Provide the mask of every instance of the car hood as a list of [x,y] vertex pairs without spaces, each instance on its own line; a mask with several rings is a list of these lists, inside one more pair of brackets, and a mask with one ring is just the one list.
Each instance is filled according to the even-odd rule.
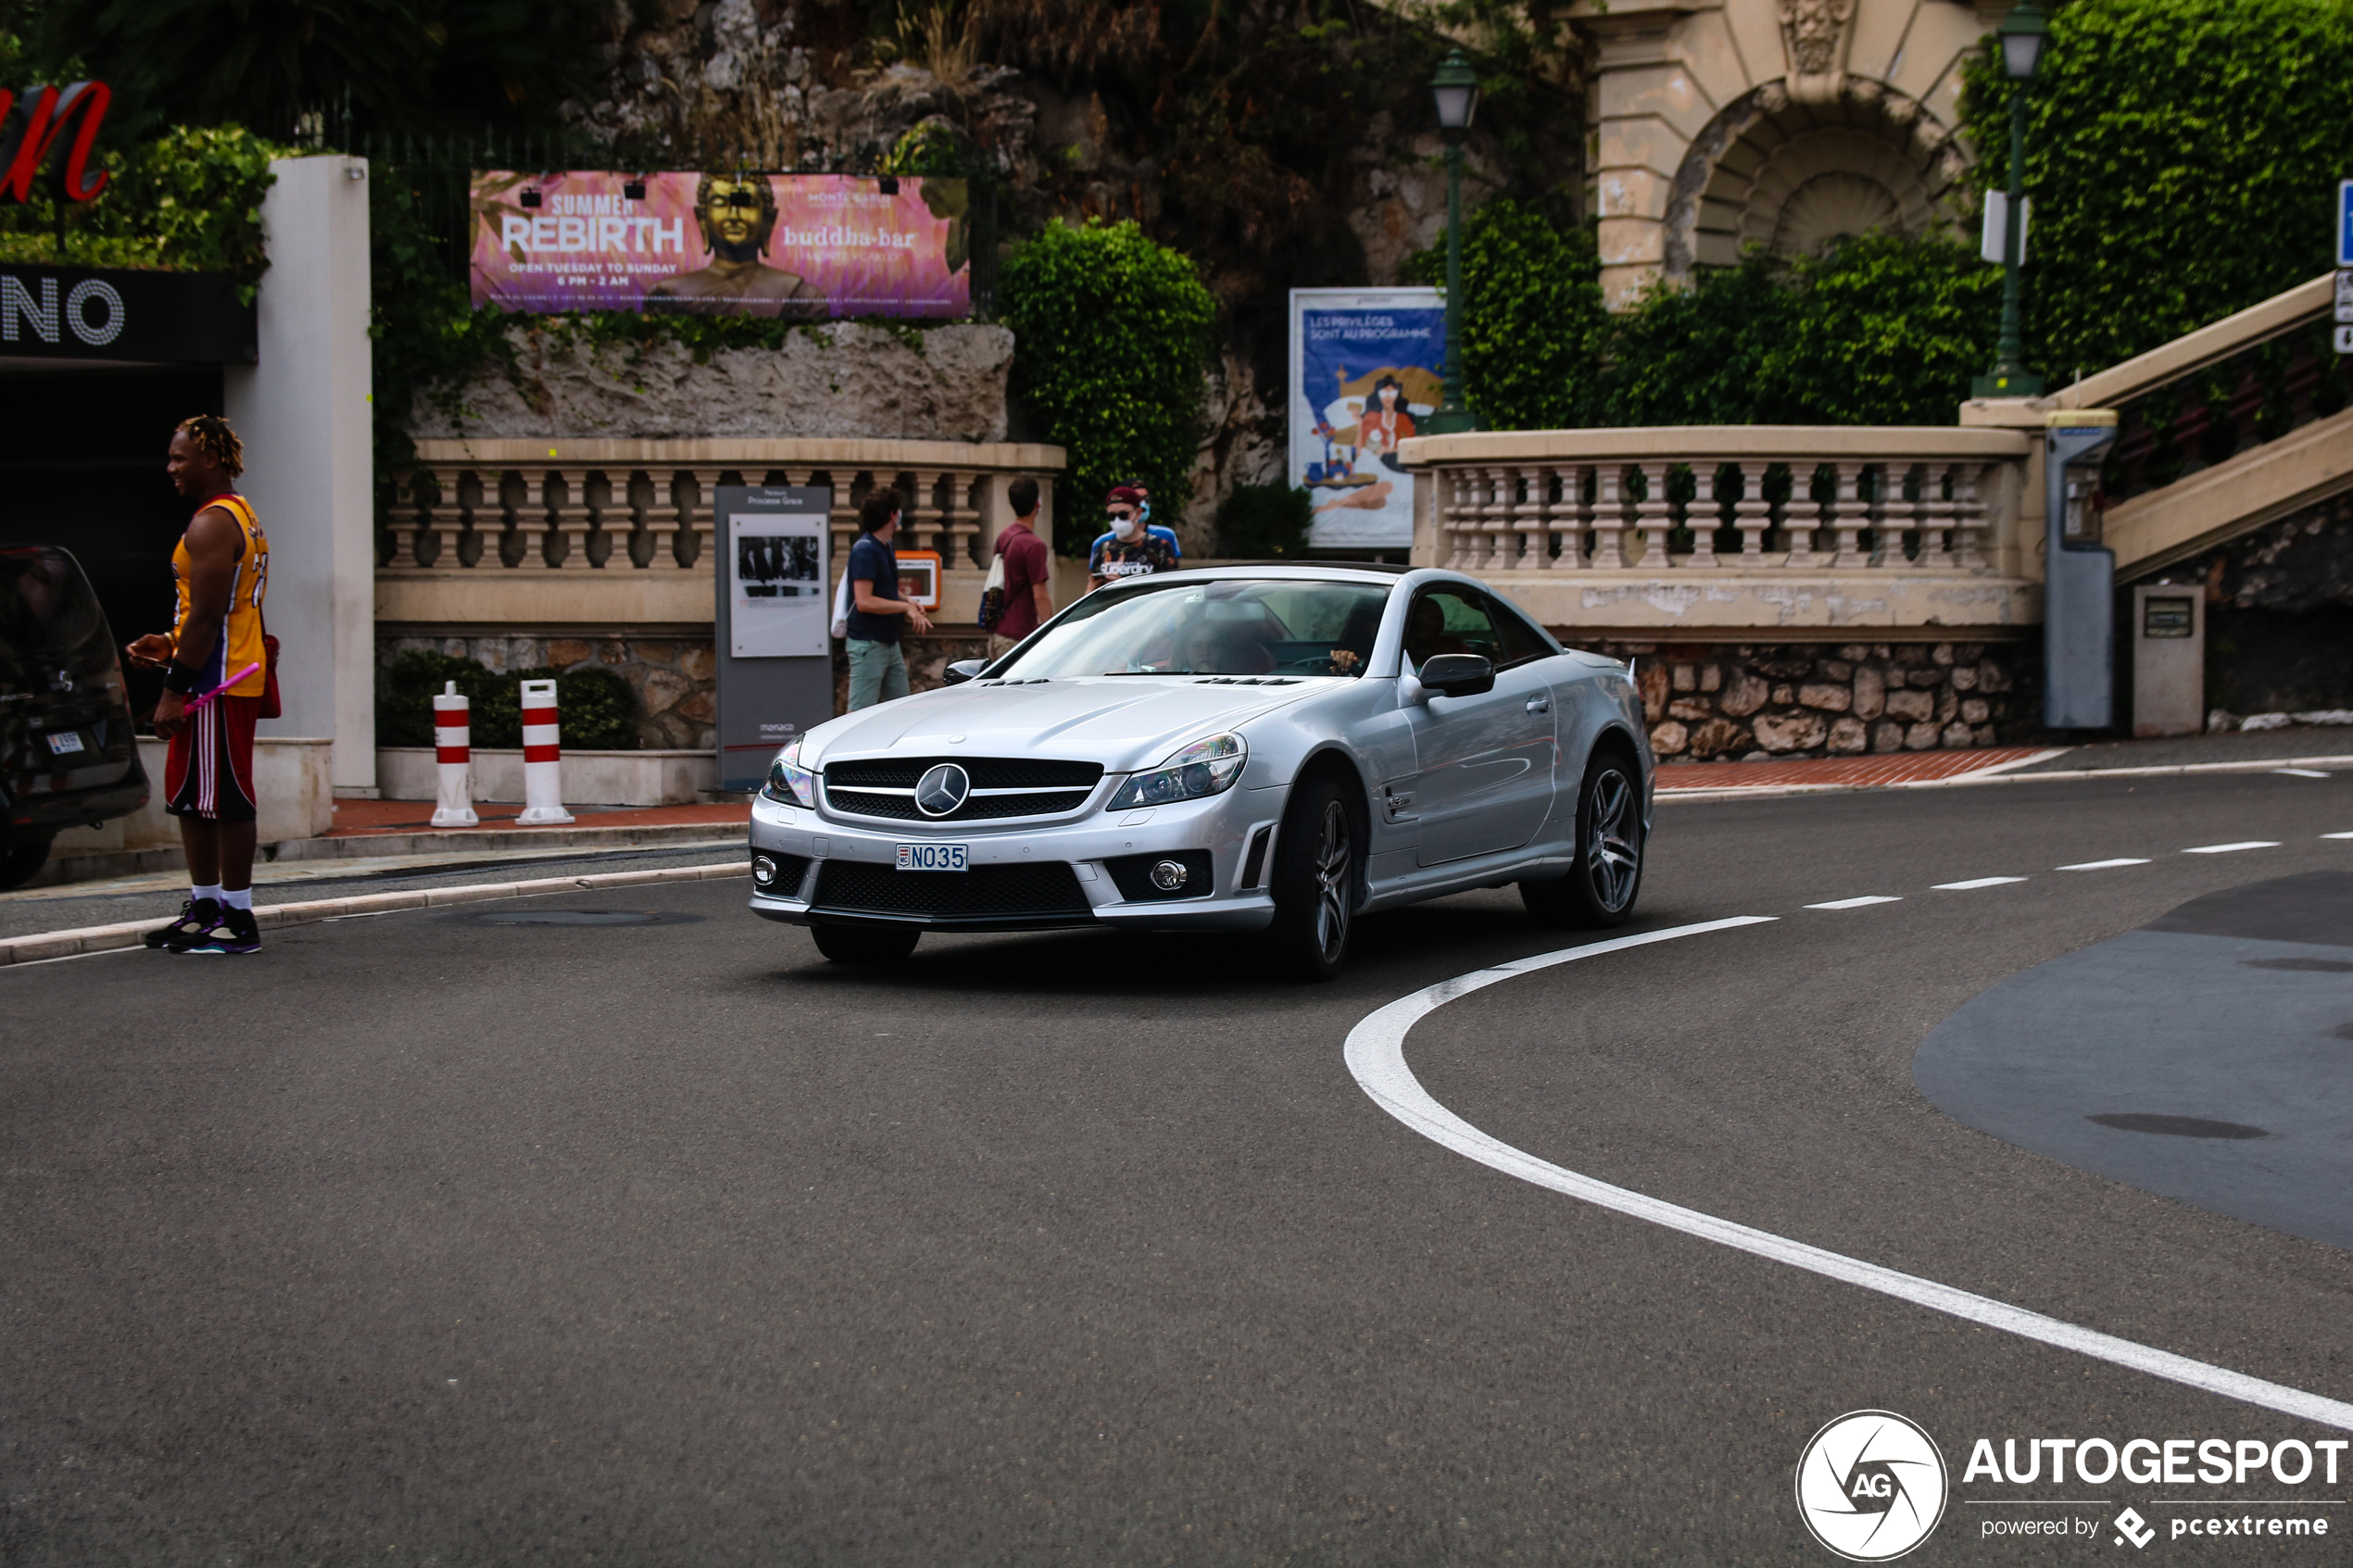
[[1209,734],[1238,727],[1255,716],[1301,700],[1325,687],[1315,680],[1277,688],[1206,684],[1189,678],[1144,677],[1062,679],[1038,684],[965,684],[922,694],[833,720],[810,731],[802,748],[801,765],[822,769],[828,759],[898,753],[1054,758],[1100,762],[1108,772],[1126,772],[1156,765],[1178,746]]

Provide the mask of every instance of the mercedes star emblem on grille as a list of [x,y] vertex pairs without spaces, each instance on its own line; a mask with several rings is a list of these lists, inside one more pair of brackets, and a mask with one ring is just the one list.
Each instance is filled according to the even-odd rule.
[[964,803],[970,788],[969,777],[962,767],[953,763],[940,763],[929,769],[918,782],[914,797],[918,809],[927,816],[937,818],[950,816]]

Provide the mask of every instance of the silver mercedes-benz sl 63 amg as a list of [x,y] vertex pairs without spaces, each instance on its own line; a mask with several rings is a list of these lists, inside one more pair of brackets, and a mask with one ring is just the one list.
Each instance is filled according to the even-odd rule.
[[752,808],[753,911],[811,929],[820,951],[837,962],[889,963],[911,955],[925,931],[995,932],[1098,926],[1252,934],[1252,949],[1299,978],[1327,979],[1342,967],[1358,917],[1410,902],[1516,883],[1529,915],[1550,925],[1616,926],[1632,912],[1641,884],[1655,766],[1629,669],[1613,659],[1566,649],[1499,596],[1461,573],[1334,564],[1230,566],[1151,576],[1104,587],[1065,608],[1001,659],[952,665],[948,686],[825,721],[780,751]]

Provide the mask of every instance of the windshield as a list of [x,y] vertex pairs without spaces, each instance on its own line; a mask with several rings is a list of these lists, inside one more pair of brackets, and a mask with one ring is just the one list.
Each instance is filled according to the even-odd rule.
[[1027,678],[1172,673],[1239,676],[1357,676],[1364,672],[1390,590],[1387,585],[1303,581],[1215,580],[1119,591],[1100,591],[1079,604],[1000,674]]
[[47,693],[53,690],[53,669],[92,677],[111,673],[117,668],[111,636],[96,598],[76,565],[62,552],[43,548],[0,551],[0,694]]

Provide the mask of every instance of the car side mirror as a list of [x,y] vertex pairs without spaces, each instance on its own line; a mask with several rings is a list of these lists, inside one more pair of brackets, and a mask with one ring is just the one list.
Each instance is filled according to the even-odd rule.
[[1448,696],[1460,697],[1488,693],[1494,687],[1494,667],[1489,659],[1481,656],[1466,654],[1437,654],[1425,660],[1418,674],[1419,684],[1428,691]]
[[973,680],[984,671],[990,661],[985,659],[970,659],[949,662],[943,671],[943,684],[951,685],[961,684]]

